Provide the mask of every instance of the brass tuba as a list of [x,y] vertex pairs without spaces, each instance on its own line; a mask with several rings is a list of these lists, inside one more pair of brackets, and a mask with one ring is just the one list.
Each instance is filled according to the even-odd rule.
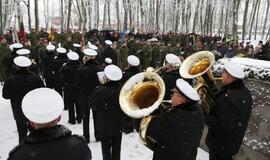
[[181,66],[179,70],[181,77],[188,79],[191,79],[196,78],[196,82],[194,86],[200,96],[202,108],[205,113],[208,114],[210,110],[214,103],[214,96],[218,89],[217,81],[221,79],[219,78],[214,78],[211,71],[211,67],[212,67],[215,61],[215,57],[214,54],[208,51],[201,51],[193,54],[186,59],[184,61]]
[[142,118],[142,117],[150,115],[154,110],[156,110],[162,101],[165,93],[165,85],[162,79],[153,69],[149,68],[145,72],[139,73],[133,76],[125,83],[120,92],[119,101],[121,108],[125,114],[126,114],[130,117],[135,118]]
[[154,116],[150,114],[155,111],[163,101],[163,98],[165,94],[165,85],[163,79],[157,73],[158,70],[155,70],[151,68],[147,68],[146,72],[139,73],[133,76],[125,83],[120,92],[119,100],[120,106],[124,113],[133,118],[142,118],[140,125],[140,136],[142,143],[151,149],[153,144],[157,143],[146,135],[147,128],[149,123]]

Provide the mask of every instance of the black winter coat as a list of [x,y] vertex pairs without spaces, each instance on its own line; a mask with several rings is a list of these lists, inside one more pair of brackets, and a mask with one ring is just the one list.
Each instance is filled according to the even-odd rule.
[[78,96],[79,92],[79,88],[76,84],[75,86],[76,80],[76,76],[78,73],[79,68],[81,65],[82,64],[78,61],[68,61],[67,63],[63,65],[59,72],[59,77],[60,79],[63,83],[65,96],[68,97],[74,97]]
[[172,108],[167,112],[163,112],[160,116],[154,117],[150,122],[146,132],[146,135],[152,139],[157,142],[153,148],[154,153],[153,160],[195,160],[197,153],[197,149],[199,145],[203,130],[205,121],[203,112],[201,108],[197,102],[193,102],[185,104]]
[[119,100],[119,96],[121,88],[121,86],[117,83],[119,82],[108,82],[101,86],[97,88],[97,89],[93,94],[90,101],[90,105],[92,105],[92,107],[97,108],[98,114],[98,125],[100,128],[100,135],[103,136],[110,136],[117,135],[121,134],[122,130],[122,121],[123,113],[120,107]]
[[210,151],[216,154],[226,155],[230,156],[234,155],[238,152],[243,140],[248,123],[250,117],[252,106],[252,97],[249,91],[245,86],[242,80],[237,80],[228,85],[224,86],[217,95],[213,109],[209,114],[209,128],[208,133],[206,139],[206,143]]
[[116,51],[112,48],[110,47],[105,48],[102,52],[101,55],[101,56],[104,64],[105,58],[109,58],[112,59],[112,64],[117,65],[118,59]]
[[13,149],[10,153],[8,160],[65,160],[91,160],[92,156],[91,157],[91,152],[84,139],[76,135],[71,135],[71,131],[63,126],[58,125],[51,128],[40,129],[31,131],[29,135],[25,139],[22,144]]
[[140,73],[140,69],[137,67],[133,67],[135,66],[128,68],[126,70],[125,69],[123,73],[123,77],[121,81],[123,84],[129,79],[133,76],[139,73]]
[[15,120],[18,121],[22,120],[26,120],[21,108],[21,103],[24,96],[30,91],[37,88],[44,87],[44,85],[40,77],[31,73],[30,73],[27,69],[23,68],[19,70],[5,81],[3,88],[2,96],[6,99],[10,99],[12,109],[14,117]]
[[97,75],[97,72],[103,71],[103,68],[94,60],[89,60],[80,68],[76,79],[76,84],[79,88],[81,93],[86,96],[89,97],[91,96],[94,91],[96,87],[100,85],[100,82]]
[[171,91],[174,87],[175,88],[176,84],[176,80],[181,77],[180,76],[180,75],[178,71],[179,70],[174,70],[176,71],[166,72],[162,75],[163,82],[164,80],[166,90],[165,93],[164,100],[170,100],[171,98]]
[[59,55],[54,61],[52,65],[52,70],[54,74],[55,85],[62,86],[63,84],[59,76],[59,71],[60,69],[63,65],[65,63],[68,61],[68,58],[66,54],[64,54],[60,53]]

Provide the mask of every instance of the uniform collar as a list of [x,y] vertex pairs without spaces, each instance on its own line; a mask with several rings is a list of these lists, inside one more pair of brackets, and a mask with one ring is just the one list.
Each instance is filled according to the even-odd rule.
[[61,125],[56,125],[56,126],[49,128],[38,129],[36,130],[31,131],[29,135],[24,139],[23,143],[28,144],[41,143],[46,141],[50,141],[61,138],[62,137],[70,136],[72,132],[67,128]]
[[237,80],[236,80],[232,82],[231,83],[226,85],[222,87],[220,92],[230,89],[236,89],[241,88],[245,85],[244,84],[243,80],[239,79]]

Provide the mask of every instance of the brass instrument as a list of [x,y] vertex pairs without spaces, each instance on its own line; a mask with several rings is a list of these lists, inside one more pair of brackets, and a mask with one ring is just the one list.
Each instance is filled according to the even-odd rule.
[[161,103],[165,93],[165,85],[162,79],[153,69],[149,68],[145,72],[139,73],[131,77],[124,85],[121,90],[119,98],[119,102],[122,110],[125,113],[129,116],[133,118],[142,118],[142,117],[150,115],[154,110],[158,108],[159,104]]
[[214,96],[218,89],[217,81],[221,79],[214,78],[210,69],[213,65],[215,61],[215,57],[214,54],[208,51],[199,51],[201,52],[197,52],[185,59],[180,68],[179,72],[182,77],[187,79],[191,79],[196,78],[196,82],[195,86],[194,86],[200,96],[201,102],[200,100],[204,113],[208,114],[210,110],[214,103]]
[[165,85],[161,77],[157,73],[158,70],[154,70],[153,68],[147,68],[146,72],[139,73],[133,76],[126,82],[122,88],[120,93],[119,100],[120,106],[124,113],[133,118],[143,118],[140,125],[140,136],[143,144],[144,144],[151,149],[151,145],[155,142],[149,138],[146,134],[147,128],[149,123],[154,116],[155,115],[149,115],[156,110],[163,101],[163,98],[165,94]]

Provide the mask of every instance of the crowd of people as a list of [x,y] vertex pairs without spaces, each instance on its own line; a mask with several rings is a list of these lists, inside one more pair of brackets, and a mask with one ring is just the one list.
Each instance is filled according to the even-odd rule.
[[[235,40],[231,40],[229,36],[222,37],[214,36],[202,36],[194,34],[186,34],[169,32],[164,34],[154,33],[145,33],[139,30],[136,34],[130,33],[124,36],[115,31],[97,32],[62,31],[58,33],[53,29],[48,33],[43,29],[37,33],[33,28],[30,33],[20,33],[19,42],[14,43],[9,32],[1,37],[0,52],[0,79],[3,84],[3,98],[11,100],[11,105],[19,136],[19,145],[10,154],[10,159],[48,159],[49,155],[65,154],[66,158],[81,159],[91,159],[91,152],[86,144],[90,143],[89,124],[90,113],[92,109],[94,125],[94,134],[96,141],[101,141],[103,160],[120,160],[122,132],[129,133],[138,130],[140,122],[146,122],[147,126],[146,136],[153,141],[154,160],[195,159],[205,122],[209,125],[209,130],[206,141],[209,148],[210,160],[230,160],[238,151],[242,142],[251,112],[252,98],[248,90],[242,80],[244,76],[243,70],[235,64],[228,62],[222,75],[223,86],[216,96],[214,107],[206,118],[198,102],[201,98],[188,80],[181,79],[178,69],[184,59],[198,51],[206,50],[213,51],[216,59],[224,57],[231,58],[235,56],[255,58],[266,60],[270,60],[270,39],[264,44],[260,41],[255,47],[249,41],[243,42]],[[120,108],[119,99],[120,90],[127,80],[134,75],[143,71],[149,67],[158,68],[165,64],[178,64],[167,66],[160,75],[165,83],[166,91],[164,99],[172,101],[170,109],[163,110],[161,116],[148,117],[138,120],[134,120],[124,114]],[[63,109],[68,110],[69,119],[68,123],[74,125],[83,123],[83,138],[72,135],[70,130],[58,124]],[[72,145],[71,149],[77,146],[82,149],[73,153],[68,147],[62,149],[62,145]],[[55,157],[49,159],[60,159]]]

